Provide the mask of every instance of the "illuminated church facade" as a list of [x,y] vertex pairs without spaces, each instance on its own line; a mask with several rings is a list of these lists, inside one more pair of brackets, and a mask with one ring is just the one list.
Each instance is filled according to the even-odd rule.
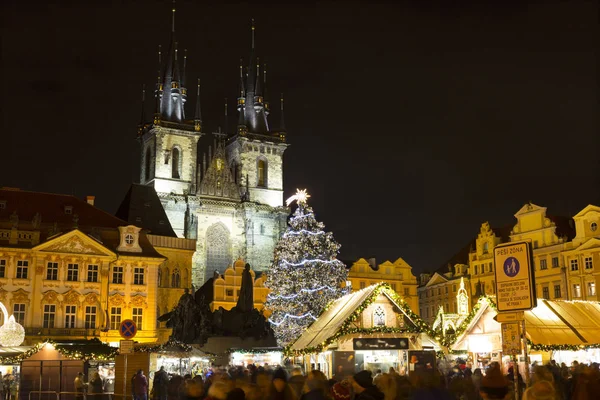
[[159,50],[159,72],[155,90],[155,108],[151,123],[144,120],[144,112],[137,132],[141,146],[141,164],[140,185],[153,186],[176,236],[197,240],[196,252],[193,257],[192,280],[194,287],[198,288],[217,271],[223,273],[238,257],[248,261],[255,271],[265,270],[271,263],[275,245],[285,229],[289,209],[283,204],[283,156],[287,146],[287,136],[283,121],[283,98],[281,98],[280,123],[276,130],[271,127],[269,117],[271,111],[266,88],[266,65],[261,65],[255,53],[255,28],[253,23],[251,52],[246,66],[241,62],[236,106],[238,117],[236,126],[230,130],[227,125],[227,103],[225,107],[225,130],[208,135],[204,130],[200,99],[200,81],[194,84],[195,102],[193,116],[187,116],[188,85],[185,56],[182,61],[177,46],[173,21],[171,41],[164,60]]

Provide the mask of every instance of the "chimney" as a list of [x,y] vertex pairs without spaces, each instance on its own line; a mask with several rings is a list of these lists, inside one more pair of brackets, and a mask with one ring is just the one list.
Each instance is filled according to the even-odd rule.
[[94,206],[95,200],[95,196],[88,195],[87,197],[86,195],[86,202],[91,205]]
[[372,257],[372,258],[367,259],[367,261],[373,270],[377,270],[377,267],[376,258]]

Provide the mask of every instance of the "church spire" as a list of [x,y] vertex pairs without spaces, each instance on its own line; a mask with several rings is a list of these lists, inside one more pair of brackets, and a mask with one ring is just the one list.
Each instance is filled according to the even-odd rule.
[[145,99],[145,84],[143,84],[142,87],[141,111],[140,121],[138,127],[138,135],[142,135],[144,127],[145,121],[145,111],[144,107]]
[[281,93],[280,102],[280,111],[280,129],[281,131],[285,131],[286,130],[285,126],[284,117],[284,98],[283,93]]
[[225,98],[224,111],[224,132],[226,136],[228,133],[228,100],[229,99]]
[[263,102],[265,110],[265,115],[269,116],[270,110],[270,106],[268,98],[267,79],[267,65],[265,62],[263,65]]
[[200,78],[198,78],[197,83],[197,91],[196,104],[194,120],[194,130],[197,132],[201,132],[202,124],[201,108],[200,89]]

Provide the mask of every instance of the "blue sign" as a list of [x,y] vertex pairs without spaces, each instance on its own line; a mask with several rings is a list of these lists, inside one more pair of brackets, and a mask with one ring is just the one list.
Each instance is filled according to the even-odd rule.
[[510,277],[514,277],[519,273],[520,267],[519,261],[514,257],[508,257],[505,261],[503,266],[505,274]]
[[134,321],[129,319],[121,322],[119,330],[120,335],[125,339],[131,339],[136,336],[137,331],[137,327]]

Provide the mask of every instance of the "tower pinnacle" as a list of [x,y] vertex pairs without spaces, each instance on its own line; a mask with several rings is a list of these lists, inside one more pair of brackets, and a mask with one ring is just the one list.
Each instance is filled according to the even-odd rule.
[[201,108],[200,93],[200,78],[198,78],[197,83],[197,93],[196,106],[194,120],[194,130],[197,132],[201,132],[202,124]]

